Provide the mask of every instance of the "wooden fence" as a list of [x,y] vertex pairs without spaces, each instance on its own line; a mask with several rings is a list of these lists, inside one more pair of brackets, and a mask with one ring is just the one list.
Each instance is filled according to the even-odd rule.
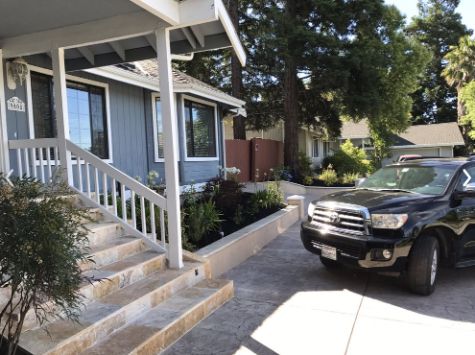
[[283,165],[283,143],[278,141],[258,138],[254,138],[251,140],[226,140],[226,167],[236,167],[240,169],[239,182],[258,181],[264,181],[269,179],[272,175],[271,170]]

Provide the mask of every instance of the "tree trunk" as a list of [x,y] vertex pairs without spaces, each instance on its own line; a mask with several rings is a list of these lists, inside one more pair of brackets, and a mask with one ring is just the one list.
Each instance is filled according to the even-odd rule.
[[[285,138],[284,147],[284,164],[291,169],[294,174],[298,173],[298,108],[297,67],[293,51],[292,50],[292,44],[289,40],[287,54],[285,58],[284,85],[284,91],[283,95],[284,103],[284,116],[285,114],[284,131]],[[295,0],[286,0],[286,17],[294,19],[296,15]]]
[[[232,96],[233,96],[241,100],[242,96],[242,70],[241,65],[237,56],[233,51],[231,62],[232,75],[231,79],[232,85]],[[245,117],[238,115],[233,118],[233,131],[234,139],[246,139],[246,134],[245,123],[244,121]],[[235,29],[239,36],[239,7],[238,9],[239,0],[229,0],[229,13]]]

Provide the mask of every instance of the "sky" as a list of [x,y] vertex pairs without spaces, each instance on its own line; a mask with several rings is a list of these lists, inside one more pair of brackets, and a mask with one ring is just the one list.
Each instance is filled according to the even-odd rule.
[[[461,0],[458,9],[458,11],[462,16],[463,23],[470,29],[475,30],[475,0]],[[406,15],[408,19],[418,14],[417,13],[417,0],[385,0],[385,2],[389,4],[393,4],[398,7],[401,12]]]

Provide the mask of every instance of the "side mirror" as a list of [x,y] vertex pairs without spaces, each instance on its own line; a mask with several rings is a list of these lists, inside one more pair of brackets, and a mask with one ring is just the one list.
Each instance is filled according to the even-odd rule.
[[459,198],[470,198],[474,197],[475,199],[475,182],[471,182],[469,183],[463,187],[462,191],[458,191],[455,195]]
[[366,179],[367,178],[360,178],[356,180],[355,183],[355,187],[357,187],[361,185]]

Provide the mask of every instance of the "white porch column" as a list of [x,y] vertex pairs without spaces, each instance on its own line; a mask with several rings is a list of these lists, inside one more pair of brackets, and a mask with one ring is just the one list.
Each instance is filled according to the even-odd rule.
[[73,184],[73,179],[71,155],[66,148],[66,140],[69,139],[69,124],[68,113],[67,94],[66,79],[64,55],[64,48],[56,48],[51,51],[51,55],[53,71],[53,81],[55,105],[55,111],[57,126],[58,149],[60,158],[61,165],[63,168],[64,180],[71,185]]
[[7,122],[6,113],[6,102],[5,87],[4,74],[3,53],[0,47],[0,172],[8,174],[10,167],[9,159],[8,140]]
[[168,259],[170,268],[179,268],[183,267],[180,202],[180,192],[178,168],[177,163],[179,159],[177,151],[175,148],[179,144],[177,130],[177,119],[176,106],[173,91],[173,76],[171,64],[171,60],[169,30],[165,28],[160,28],[155,32],[157,45],[156,44],[159,70],[159,77],[160,97],[162,110],[164,137],[164,150],[165,172],[167,196],[168,230],[169,240]]

